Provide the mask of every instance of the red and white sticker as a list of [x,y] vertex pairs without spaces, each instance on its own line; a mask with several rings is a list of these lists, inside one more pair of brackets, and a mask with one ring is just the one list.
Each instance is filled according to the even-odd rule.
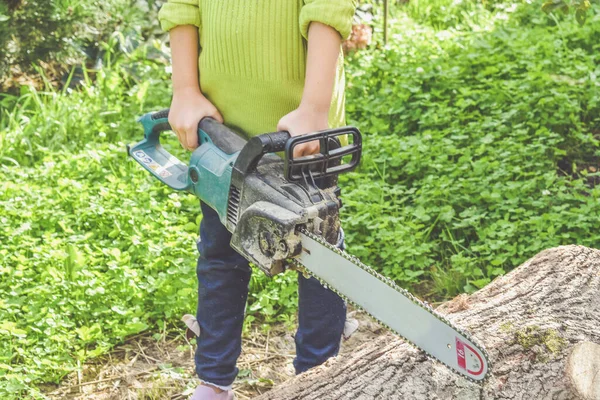
[[458,337],[455,340],[455,345],[458,365],[461,369],[465,370],[468,374],[476,376],[481,374],[484,370],[484,363],[482,358],[478,352],[469,345],[460,340]]

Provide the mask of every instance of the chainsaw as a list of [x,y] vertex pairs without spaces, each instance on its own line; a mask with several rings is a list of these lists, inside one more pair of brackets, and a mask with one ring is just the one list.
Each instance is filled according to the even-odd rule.
[[[265,133],[246,141],[242,136],[211,118],[203,118],[198,127],[199,147],[193,150],[188,166],[169,153],[160,143],[160,134],[170,130],[168,109],[143,115],[139,120],[144,127],[144,140],[127,147],[128,154],[155,177],[173,189],[192,193],[216,211],[222,223],[232,234],[230,246],[271,277],[291,268],[313,276],[347,301],[362,309],[389,329],[436,360],[473,381],[484,381],[490,367],[487,354],[466,332],[455,326],[431,307],[357,259],[336,246],[339,230],[340,190],[336,183],[338,175],[355,169],[360,161],[362,150],[362,135],[356,127],[337,128],[293,137],[287,132]],[[316,155],[293,157],[294,150],[298,145],[319,140],[320,150]]]

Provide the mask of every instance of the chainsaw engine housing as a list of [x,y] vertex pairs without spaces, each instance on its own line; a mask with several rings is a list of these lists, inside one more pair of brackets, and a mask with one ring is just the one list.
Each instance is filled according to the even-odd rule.
[[282,272],[287,265],[286,260],[299,255],[301,250],[300,240],[296,233],[298,227],[302,226],[309,230],[336,242],[339,228],[339,210],[341,206],[336,185],[329,186],[322,189],[315,186],[309,188],[297,183],[289,183],[283,175],[283,160],[275,155],[267,155],[261,161],[254,172],[244,175],[234,169],[228,207],[226,226],[233,233],[231,243],[232,247],[254,263],[270,276]]

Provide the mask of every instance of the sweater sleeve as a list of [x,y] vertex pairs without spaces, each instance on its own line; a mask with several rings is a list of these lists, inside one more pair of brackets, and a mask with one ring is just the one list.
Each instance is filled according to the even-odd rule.
[[352,22],[357,3],[357,0],[304,0],[304,4],[300,13],[300,27],[302,36],[306,39],[308,38],[308,31],[310,23],[314,21],[322,23],[331,27],[338,31],[343,39],[349,38],[352,28]]
[[168,31],[177,26],[182,25],[193,25],[200,28],[201,24],[201,21],[199,5],[199,0],[168,0],[161,8],[158,15],[161,27],[164,31]]

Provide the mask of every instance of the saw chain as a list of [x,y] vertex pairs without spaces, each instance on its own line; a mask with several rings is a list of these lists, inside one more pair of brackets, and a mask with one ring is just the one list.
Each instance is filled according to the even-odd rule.
[[335,288],[335,284],[328,282],[310,270],[310,267],[303,265],[298,258],[291,259],[297,270],[305,276],[314,276],[325,288],[329,288],[347,302],[351,304],[356,308],[365,312],[380,324],[399,336],[413,347],[424,352],[431,360],[441,363],[472,382],[480,384],[488,379],[491,366],[488,353],[482,345],[467,332],[454,324],[441,314],[434,310],[432,306],[428,303],[420,300],[407,290],[398,286],[393,280],[382,275],[377,272],[371,267],[363,263],[356,257],[327,242],[324,238],[314,234],[303,228],[298,230],[298,232],[317,242],[322,246],[342,257],[378,280],[391,288],[414,304],[422,309],[444,324],[450,327],[476,345],[481,352],[487,368],[486,374],[480,379],[475,379],[463,370],[440,360],[428,351],[423,346],[419,346],[396,329],[390,326],[384,321],[377,317],[343,293]]

